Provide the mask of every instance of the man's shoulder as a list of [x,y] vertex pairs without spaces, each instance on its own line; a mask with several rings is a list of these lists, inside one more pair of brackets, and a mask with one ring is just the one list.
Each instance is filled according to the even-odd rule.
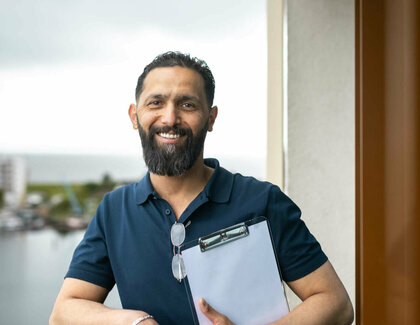
[[122,185],[112,191],[105,194],[101,202],[98,207],[96,215],[100,219],[106,220],[107,223],[111,222],[111,220],[118,221],[120,215],[122,211],[132,211],[136,204],[136,183],[132,183],[130,184]]
[[234,181],[233,182],[232,194],[235,195],[241,194],[245,195],[258,196],[268,196],[272,192],[281,192],[280,188],[276,185],[267,181],[258,179],[252,176],[243,175],[240,173],[234,173],[233,176]]
[[278,188],[276,185],[264,180],[257,179],[257,177],[244,175],[240,173],[232,173],[234,179],[234,183],[236,187],[237,186],[241,188],[245,188],[259,190],[269,190],[273,188]]
[[240,173],[234,173],[233,175],[236,182],[240,184],[245,184],[249,186],[258,187],[270,187],[275,186],[275,185],[267,181],[262,180],[255,178],[257,177],[246,175],[244,175]]
[[136,182],[128,184],[117,186],[113,191],[109,192],[104,195],[104,201],[110,201],[114,202],[124,200],[128,198],[133,198],[135,197],[137,182]]

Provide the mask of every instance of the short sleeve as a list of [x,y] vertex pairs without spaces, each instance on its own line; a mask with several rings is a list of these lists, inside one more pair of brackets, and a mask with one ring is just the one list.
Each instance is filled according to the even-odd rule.
[[68,278],[74,278],[86,281],[105,288],[111,290],[115,283],[115,281],[108,254],[104,229],[105,207],[104,201],[102,201],[98,208],[96,213],[90,223],[82,240],[75,250],[69,269],[65,277]]
[[274,243],[278,257],[283,279],[287,282],[296,280],[305,276],[318,268],[327,261],[327,257],[322,250],[320,245],[315,238],[310,232],[301,218],[301,212],[297,205],[280,190],[277,186],[273,186],[270,191],[267,206],[267,217],[269,221]]

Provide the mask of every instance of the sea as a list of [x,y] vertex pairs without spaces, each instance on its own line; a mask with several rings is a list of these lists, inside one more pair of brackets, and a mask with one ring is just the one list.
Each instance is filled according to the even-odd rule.
[[[0,234],[0,324],[9,325],[21,325],[28,324],[43,325],[48,324],[48,320],[53,308],[55,300],[60,289],[74,250],[77,245],[83,237],[84,231],[75,231],[64,234],[51,229],[43,229],[41,230]],[[121,303],[115,286],[104,303],[108,306],[114,308],[121,308]]]
[[106,173],[113,179],[120,181],[134,181],[139,179],[146,173],[147,169],[141,156],[131,155],[111,155],[77,154],[24,154],[0,154],[0,161],[10,157],[16,157],[23,158],[26,164],[27,178],[29,183],[57,183],[70,182],[74,183],[93,182],[97,182],[101,180]]
[[[73,154],[29,154],[25,153],[17,154],[0,153],[0,162],[10,157],[19,157],[24,159],[26,163],[27,175],[28,183],[69,183],[98,182],[107,174],[114,180],[122,182],[138,181],[144,176],[147,170],[141,154],[137,155]],[[265,175],[265,157],[255,157],[251,155],[249,156],[227,156],[217,157],[221,165],[225,168],[233,172],[239,172],[244,175],[253,176],[259,179],[264,179]]]

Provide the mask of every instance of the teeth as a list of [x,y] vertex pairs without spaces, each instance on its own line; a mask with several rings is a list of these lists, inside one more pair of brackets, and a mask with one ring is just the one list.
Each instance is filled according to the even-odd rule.
[[159,133],[160,136],[165,138],[174,139],[179,138],[180,136],[179,134],[175,134],[163,133]]

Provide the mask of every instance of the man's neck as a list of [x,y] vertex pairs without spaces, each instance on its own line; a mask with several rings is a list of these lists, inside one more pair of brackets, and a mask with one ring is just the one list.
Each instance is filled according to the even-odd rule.
[[150,173],[150,180],[153,187],[160,197],[166,200],[172,207],[178,219],[179,217],[192,200],[202,191],[210,178],[214,170],[204,164],[203,158],[199,157],[192,167],[184,174],[180,176],[162,176]]

